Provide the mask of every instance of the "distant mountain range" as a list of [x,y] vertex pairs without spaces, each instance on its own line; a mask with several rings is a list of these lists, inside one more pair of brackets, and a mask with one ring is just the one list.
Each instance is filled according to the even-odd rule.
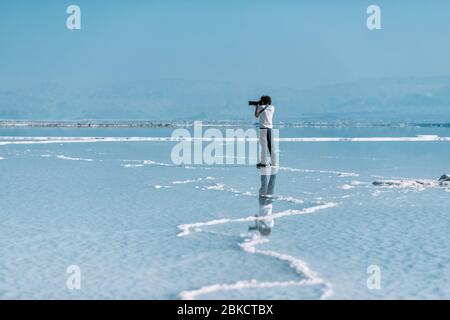
[[256,99],[263,93],[272,95],[277,111],[277,120],[287,122],[317,121],[376,122],[450,122],[450,76],[423,78],[390,78],[363,80],[319,87],[306,90],[299,90],[283,87],[274,87],[226,82],[173,80],[154,80],[136,83],[118,84],[107,86],[99,86],[71,87],[57,84],[43,85],[32,88],[0,88],[0,119],[37,120],[118,119],[172,120],[235,120],[252,121],[252,109],[247,106],[247,100]]

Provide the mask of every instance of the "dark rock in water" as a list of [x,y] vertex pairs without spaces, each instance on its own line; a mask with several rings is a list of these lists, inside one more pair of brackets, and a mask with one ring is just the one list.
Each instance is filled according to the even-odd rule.
[[446,187],[450,187],[450,176],[449,174],[445,174],[440,177],[439,182],[440,186]]
[[379,181],[374,181],[372,184],[375,186],[383,186],[388,187],[397,186],[401,186],[402,182],[403,181],[397,180],[399,181],[391,180],[381,180]]
[[374,181],[372,184],[375,186],[399,187],[416,187],[427,186],[431,186],[434,184],[433,183],[429,181],[415,180],[409,179],[411,180],[405,179],[407,180],[388,180]]

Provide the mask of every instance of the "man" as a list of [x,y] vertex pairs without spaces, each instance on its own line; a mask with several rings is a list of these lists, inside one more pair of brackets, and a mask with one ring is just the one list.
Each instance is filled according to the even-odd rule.
[[[249,231],[257,230],[263,236],[269,236],[274,226],[274,220],[272,215],[273,209],[274,191],[277,172],[277,168],[259,168],[260,174],[261,182],[259,190],[259,213],[254,217],[256,217],[254,226],[249,226]],[[269,176],[270,176],[269,181],[267,181]]]
[[[277,165],[276,160],[276,152],[273,141],[272,136],[273,120],[273,116],[276,108],[272,105],[272,101],[270,96],[262,96],[260,100],[261,104],[255,107],[255,117],[260,119],[259,120],[260,135],[259,139],[261,146],[261,154],[260,161],[257,165],[257,168],[265,167],[270,165],[275,166]],[[271,160],[271,165],[267,161],[267,151],[269,152]]]

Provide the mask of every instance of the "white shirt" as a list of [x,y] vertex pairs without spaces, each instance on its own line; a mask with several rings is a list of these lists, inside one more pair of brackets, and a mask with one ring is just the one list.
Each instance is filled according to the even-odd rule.
[[261,105],[263,106],[258,106],[258,111],[265,109],[259,116],[259,127],[262,128],[270,128],[270,130],[273,126],[272,119],[273,119],[273,115],[275,111],[275,107],[272,105]]

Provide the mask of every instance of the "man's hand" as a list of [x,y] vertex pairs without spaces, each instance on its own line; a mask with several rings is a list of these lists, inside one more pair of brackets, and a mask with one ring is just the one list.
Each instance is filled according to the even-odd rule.
[[255,109],[255,117],[258,118],[260,114],[259,110],[259,106],[256,106]]

